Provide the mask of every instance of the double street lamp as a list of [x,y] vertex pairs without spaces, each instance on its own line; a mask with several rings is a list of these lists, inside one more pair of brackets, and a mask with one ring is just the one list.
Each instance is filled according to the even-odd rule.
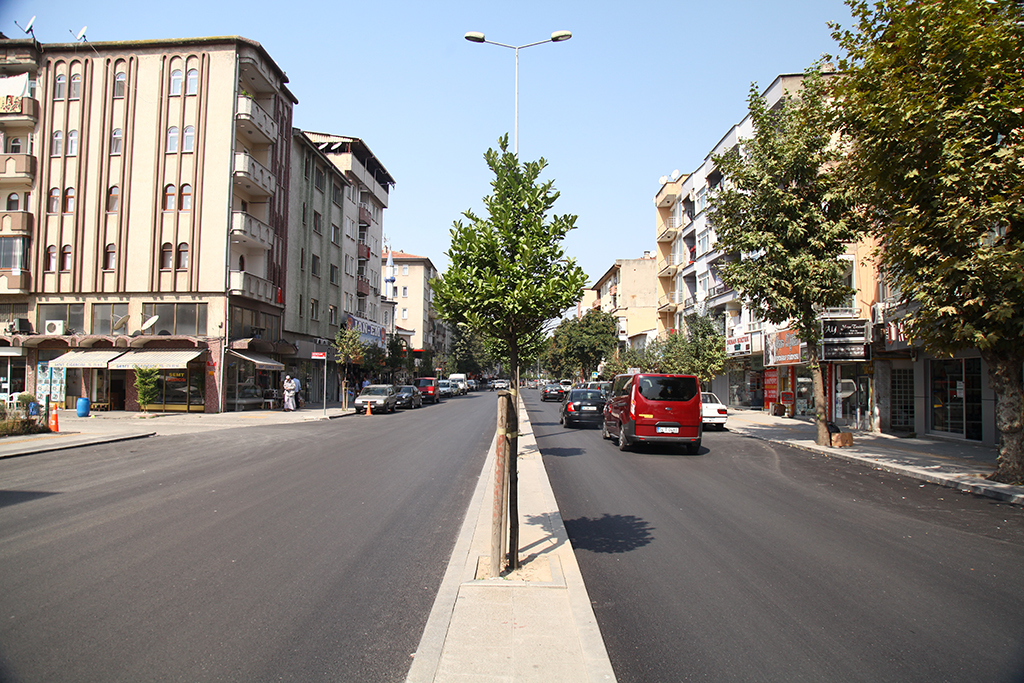
[[519,50],[538,45],[551,42],[561,42],[569,39],[573,36],[570,31],[554,31],[549,39],[518,46],[514,46],[487,40],[482,32],[467,32],[464,37],[467,41],[478,43],[485,43],[515,50],[516,65],[515,70],[515,117],[514,140],[514,152],[518,156],[519,103]]

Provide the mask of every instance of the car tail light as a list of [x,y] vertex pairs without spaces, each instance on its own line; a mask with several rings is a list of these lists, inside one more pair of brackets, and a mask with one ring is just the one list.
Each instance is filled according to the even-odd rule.
[[717,412],[721,415],[727,415],[727,409],[723,408],[719,408]]
[[571,403],[567,403],[567,411],[570,412],[575,412],[578,404]]

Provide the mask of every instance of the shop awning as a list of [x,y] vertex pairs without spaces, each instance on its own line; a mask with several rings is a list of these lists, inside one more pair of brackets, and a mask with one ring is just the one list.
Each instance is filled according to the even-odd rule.
[[243,352],[229,349],[228,353],[241,359],[248,362],[253,363],[258,370],[264,370],[279,371],[284,370],[285,365],[267,356],[247,351]]
[[50,368],[76,368],[87,369],[108,367],[109,362],[124,354],[126,349],[95,349],[70,351],[48,362]]
[[137,367],[151,369],[185,369],[190,361],[204,353],[205,349],[142,349],[130,351],[110,362],[107,367],[112,370],[131,369]]

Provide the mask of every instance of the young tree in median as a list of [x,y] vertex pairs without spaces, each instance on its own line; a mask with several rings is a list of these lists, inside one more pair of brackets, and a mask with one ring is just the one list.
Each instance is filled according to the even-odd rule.
[[710,217],[721,251],[739,255],[740,259],[726,264],[720,270],[724,282],[737,289],[762,318],[776,324],[790,322],[808,348],[813,380],[818,445],[829,444],[826,422],[825,389],[817,348],[821,337],[820,309],[843,306],[853,291],[842,282],[846,263],[839,258],[861,233],[850,194],[836,170],[840,152],[833,138],[836,129],[825,80],[817,70],[810,70],[798,92],[790,92],[771,110],[753,85],[748,100],[755,136],[713,161],[727,179],[728,187],[712,196]]
[[889,282],[898,288],[909,308],[908,335],[936,354],[977,347],[988,366],[990,385],[997,397],[996,424],[1002,439],[995,481],[1024,483],[1024,390],[1021,385],[1024,362],[1024,154],[1024,6],[1015,0],[883,0],[873,3],[847,0],[856,25],[850,31],[835,29],[834,36],[846,52],[838,94],[843,106],[843,128],[853,140],[849,161],[853,177],[865,188],[880,246],[881,266]]
[[[482,337],[492,357],[507,360],[515,399],[518,395],[519,363],[534,357],[543,348],[542,326],[580,299],[587,276],[574,260],[564,256],[562,241],[575,224],[576,215],[548,215],[559,195],[551,181],[539,181],[547,161],[521,162],[516,154],[509,152],[507,134],[499,140],[499,150],[489,149],[483,157],[494,176],[491,194],[483,199],[487,216],[477,216],[471,209],[463,213],[466,222],[456,221],[451,231],[448,270],[434,284],[435,305],[443,318],[453,323],[466,325]],[[515,467],[509,469],[510,524],[517,524],[514,514],[516,504]],[[513,567],[518,566],[517,527],[510,529],[510,559]]]

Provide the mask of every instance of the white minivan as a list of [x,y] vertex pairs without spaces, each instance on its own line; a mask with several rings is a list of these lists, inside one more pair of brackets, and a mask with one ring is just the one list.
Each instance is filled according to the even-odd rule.
[[454,392],[460,395],[466,395],[468,392],[468,386],[466,374],[454,373],[449,375],[449,381],[452,385],[453,392]]

